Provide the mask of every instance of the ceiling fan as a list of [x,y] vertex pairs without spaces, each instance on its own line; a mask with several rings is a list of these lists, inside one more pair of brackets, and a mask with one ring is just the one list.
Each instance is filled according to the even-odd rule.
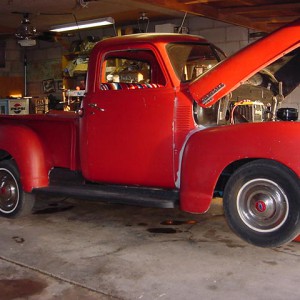
[[32,46],[36,45],[36,39],[39,35],[39,34],[36,29],[30,22],[29,17],[29,13],[22,13],[23,17],[21,24],[17,29],[15,35],[15,36],[18,40],[18,43],[22,46]]

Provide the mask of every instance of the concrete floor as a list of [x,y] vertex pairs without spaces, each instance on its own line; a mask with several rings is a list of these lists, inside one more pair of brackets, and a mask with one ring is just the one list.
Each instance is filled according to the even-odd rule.
[[32,216],[14,220],[0,218],[0,300],[19,299],[133,299],[151,300],[156,299],[196,299],[300,299],[299,281],[300,243],[293,242],[283,247],[272,249],[265,249],[252,246],[242,241],[231,232],[225,223],[220,199],[216,199],[210,211],[204,215],[190,215],[177,210],[152,209],[89,202],[70,199],[40,199]]

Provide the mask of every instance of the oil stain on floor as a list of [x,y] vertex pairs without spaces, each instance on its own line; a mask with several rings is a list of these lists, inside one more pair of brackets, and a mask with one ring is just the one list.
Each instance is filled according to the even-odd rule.
[[47,283],[40,281],[36,281],[29,278],[24,278],[22,279],[1,279],[0,282],[0,300],[12,300],[18,298],[22,298],[26,299],[31,296],[39,294],[47,287]]

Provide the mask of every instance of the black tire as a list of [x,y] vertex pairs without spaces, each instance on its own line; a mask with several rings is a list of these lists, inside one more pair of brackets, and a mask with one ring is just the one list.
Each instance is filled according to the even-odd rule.
[[17,167],[14,161],[10,160],[0,161],[0,216],[10,218],[14,218],[30,214],[34,205],[35,201],[35,195],[24,192],[21,185],[20,180],[19,172]]
[[268,160],[261,159],[246,164],[238,169],[231,177],[227,183],[225,188],[223,200],[224,209],[226,220],[233,231],[244,240],[257,246],[264,247],[276,247],[287,243],[294,239],[300,232],[300,191],[299,180],[295,174],[288,168],[276,162]]

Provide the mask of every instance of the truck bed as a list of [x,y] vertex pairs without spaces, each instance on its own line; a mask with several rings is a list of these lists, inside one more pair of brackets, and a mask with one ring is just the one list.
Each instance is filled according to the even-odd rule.
[[0,125],[16,125],[20,126],[21,124],[28,127],[38,135],[43,143],[50,162],[51,162],[52,167],[60,167],[75,170],[80,169],[79,155],[78,151],[79,147],[78,134],[78,115],[72,112],[54,111],[47,114],[42,114],[22,115],[18,116],[12,115],[0,115]]

